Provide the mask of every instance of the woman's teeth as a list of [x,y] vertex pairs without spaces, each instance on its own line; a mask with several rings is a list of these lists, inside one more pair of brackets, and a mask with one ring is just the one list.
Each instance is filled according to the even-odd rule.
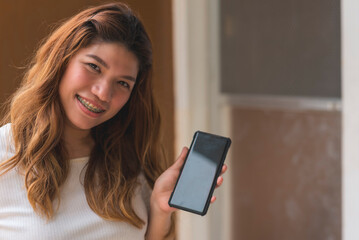
[[101,113],[105,111],[105,110],[99,108],[93,105],[84,99],[82,98],[78,95],[77,94],[77,99],[81,102],[84,107],[85,107],[90,111],[96,113]]

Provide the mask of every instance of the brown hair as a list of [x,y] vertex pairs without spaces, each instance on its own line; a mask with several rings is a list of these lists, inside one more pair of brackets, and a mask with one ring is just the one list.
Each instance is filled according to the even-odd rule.
[[58,29],[53,32],[39,49],[34,59],[25,75],[21,86],[12,97],[9,114],[5,117],[5,121],[10,121],[15,145],[15,155],[0,165],[0,170],[4,173],[17,166],[21,167],[25,172],[25,182],[29,201],[36,212],[50,218],[54,215],[53,200],[59,197],[59,186],[64,183],[68,173],[69,165],[68,157],[62,141],[62,135],[64,127],[64,111],[60,103],[58,90],[60,81],[70,59],[80,49],[88,46],[95,41],[116,42],[123,44],[126,48],[136,55],[139,62],[139,71],[133,91],[129,100],[116,116],[91,130],[95,145],[91,153],[84,179],[84,187],[88,203],[92,210],[104,219],[126,221],[139,228],[143,226],[144,221],[137,216],[131,204],[131,199],[137,184],[138,175],[143,172],[147,181],[152,188],[156,179],[167,166],[164,157],[160,142],[160,117],[158,109],[153,99],[151,78],[152,68],[152,49],[150,40],[140,20],[126,5],[119,3],[114,3],[86,9],[62,24]]

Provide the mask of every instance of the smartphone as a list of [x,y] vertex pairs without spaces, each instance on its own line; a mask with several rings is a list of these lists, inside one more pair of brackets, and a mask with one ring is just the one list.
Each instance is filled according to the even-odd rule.
[[204,132],[198,131],[194,135],[192,142],[174,189],[170,197],[169,202],[170,206],[204,216],[207,212],[213,192],[217,183],[217,179],[221,172],[226,155],[232,141],[228,138]]

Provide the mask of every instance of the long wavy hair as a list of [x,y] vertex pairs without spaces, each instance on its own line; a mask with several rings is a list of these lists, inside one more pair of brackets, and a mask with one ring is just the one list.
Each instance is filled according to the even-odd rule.
[[152,48],[150,40],[140,20],[124,3],[113,3],[90,8],[81,12],[60,25],[44,42],[39,48],[24,77],[20,87],[11,98],[9,106],[10,111],[3,122],[10,122],[15,146],[15,155],[0,165],[0,169],[3,174],[16,167],[20,167],[25,173],[25,183],[28,199],[35,211],[49,219],[56,213],[56,208],[53,204],[55,198],[59,199],[59,187],[64,183],[69,171],[69,159],[62,138],[65,114],[59,98],[59,84],[70,60],[81,48],[85,48],[96,41],[115,42],[122,44],[136,56],[139,62],[139,72],[130,98],[123,108],[111,119],[90,130],[95,143],[85,172],[84,185],[87,201],[92,210],[104,219],[127,222],[139,228],[143,227],[144,221],[138,217],[131,204],[131,199],[138,184],[138,176],[142,172],[152,189],[154,182],[167,166],[160,141],[160,115],[152,93]]

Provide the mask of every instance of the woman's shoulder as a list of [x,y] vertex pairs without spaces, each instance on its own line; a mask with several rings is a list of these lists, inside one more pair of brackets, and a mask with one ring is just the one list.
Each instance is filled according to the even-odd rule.
[[0,143],[2,143],[4,141],[9,141],[7,140],[11,139],[12,134],[11,131],[11,123],[8,123],[0,127]]
[[150,198],[152,193],[152,189],[148,183],[146,179],[145,175],[141,170],[141,172],[138,176],[138,181],[140,185],[139,191],[140,189],[140,194],[145,203],[148,213],[150,210]]
[[13,142],[11,128],[11,122],[0,127],[0,162],[6,158],[10,157],[8,156],[9,152],[10,154],[14,152],[13,149]]
[[0,127],[0,136],[3,136],[3,134],[9,134],[11,130],[11,123],[8,123]]
[[149,189],[149,191],[153,191],[152,190],[147,180],[143,171],[142,170],[138,176],[138,181],[140,184],[142,188]]

